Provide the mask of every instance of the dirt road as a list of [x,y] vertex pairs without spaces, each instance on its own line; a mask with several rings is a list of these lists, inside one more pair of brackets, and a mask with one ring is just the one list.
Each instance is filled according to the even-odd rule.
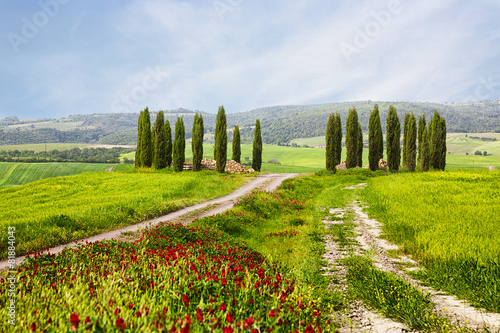
[[[166,215],[137,224],[114,230],[79,240],[77,243],[93,242],[112,239],[124,239],[120,236],[124,233],[134,233],[140,230],[157,224],[164,221],[173,221],[178,220],[187,215],[189,219],[188,223],[194,219],[217,214],[233,207],[236,200],[256,189],[267,191],[273,191],[285,180],[296,176],[299,174],[286,173],[281,174],[265,174],[261,175],[249,182],[245,184],[233,192],[225,196],[181,209]],[[61,252],[64,248],[76,246],[75,241],[71,243],[62,245],[57,247],[49,248],[49,253],[54,254]],[[0,272],[5,270],[9,267],[7,260],[0,261]],[[19,265],[25,258],[26,256],[16,257],[16,265]],[[195,212],[202,210],[202,213]],[[209,210],[205,209],[210,206]],[[196,214],[188,214],[194,212]]]

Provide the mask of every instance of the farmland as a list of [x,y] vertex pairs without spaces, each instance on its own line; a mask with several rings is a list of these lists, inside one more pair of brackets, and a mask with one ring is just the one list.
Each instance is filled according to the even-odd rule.
[[13,186],[17,186],[52,177],[68,176],[88,172],[98,172],[107,170],[113,167],[113,164],[95,163],[18,163],[0,162],[0,189]]
[[[154,173],[149,170],[132,173],[113,172],[87,173],[73,176],[50,178],[25,185],[0,190],[0,227],[6,229],[7,225],[16,227],[19,245],[17,249],[19,255],[30,251],[65,243],[91,235],[114,229],[167,213],[189,205],[226,194],[243,184],[248,177],[220,175],[208,172],[175,174],[167,171]],[[0,250],[4,258],[6,254],[6,233],[2,231],[2,236]]]

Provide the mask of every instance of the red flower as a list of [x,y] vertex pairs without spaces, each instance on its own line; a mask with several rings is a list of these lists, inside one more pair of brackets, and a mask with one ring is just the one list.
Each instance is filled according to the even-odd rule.
[[117,318],[116,321],[116,326],[119,328],[126,328],[126,326],[124,320],[121,318]]
[[48,324],[52,323],[52,319],[50,317],[47,321]]
[[252,299],[250,299],[249,302],[250,304],[254,304],[254,300]]
[[310,325],[308,325],[305,330],[304,332],[307,333],[314,333],[314,328]]
[[226,317],[226,321],[230,323],[233,323],[234,322],[234,318],[231,313],[232,312],[228,312]]
[[36,327],[37,328],[35,323],[32,323],[30,327],[30,329],[33,333],[34,332],[36,331]]
[[183,294],[183,302],[186,308],[187,306],[188,308],[189,302],[189,297],[185,294]]
[[91,319],[87,316],[85,319],[84,323],[87,324],[91,323]]
[[133,304],[131,304],[133,303],[129,304],[129,309],[132,309],[133,308]]
[[71,330],[75,331],[76,330],[77,330],[80,320],[78,314],[74,313],[72,313],[70,317],[71,325],[72,323]]
[[244,322],[244,328],[246,329],[250,329],[253,324],[254,324],[254,319],[252,315],[251,317],[247,318]]
[[141,317],[142,315],[143,314],[139,311],[137,311],[136,314],[137,317]]
[[234,331],[234,329],[229,326],[228,327],[224,327],[224,328],[223,332],[226,333],[233,333]]
[[268,314],[269,317],[275,317],[276,313],[275,315],[275,310],[273,309],[271,309]]
[[224,276],[221,280],[221,282],[222,286],[226,286],[227,282],[227,280]]
[[198,322],[202,322],[204,318],[204,315],[202,310],[198,308],[197,307],[196,314],[197,320]]
[[220,311],[225,311],[226,310],[226,306],[223,302],[220,306]]

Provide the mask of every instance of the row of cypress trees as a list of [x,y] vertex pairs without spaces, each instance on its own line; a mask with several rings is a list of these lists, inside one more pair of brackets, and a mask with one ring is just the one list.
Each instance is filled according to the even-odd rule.
[[[435,110],[428,127],[426,125],[425,114],[419,118],[418,126],[413,113],[405,115],[403,127],[403,165],[411,172],[415,171],[417,163],[425,172],[431,167],[437,170],[444,170],[446,163],[446,123],[444,118]],[[346,168],[352,168],[362,165],[363,140],[361,127],[358,120],[356,109],[354,107],[349,110],[346,126]],[[389,170],[394,171],[399,170],[401,159],[401,126],[395,107],[391,105],[387,116],[386,137],[387,163]],[[330,114],[327,125],[326,138],[326,169],[335,172],[335,166],[340,163],[342,132],[340,114]],[[370,114],[368,140],[369,138],[369,168],[373,171],[377,170],[379,160],[383,158],[383,135],[378,104]]]
[[[175,138],[173,142],[170,124],[168,120],[165,121],[163,111],[159,111],[154,125],[152,131],[149,111],[147,107],[140,113],[138,124],[138,138],[137,149],[135,155],[135,168],[152,167],[156,169],[161,169],[172,166],[174,171],[178,172],[182,171],[185,160],[185,129],[183,119],[178,117],[175,126]],[[214,156],[216,163],[218,172],[224,173],[227,157],[227,128],[225,111],[222,105],[218,110],[215,134]],[[203,156],[203,146],[204,126],[202,114],[196,114],[194,120],[192,134],[193,171],[197,171],[201,170],[201,163]],[[260,129],[260,123],[258,119],[256,123],[253,153],[252,167],[257,171],[261,171],[262,155],[262,141]],[[240,163],[241,155],[240,136],[239,127],[235,126],[232,146],[233,160]]]

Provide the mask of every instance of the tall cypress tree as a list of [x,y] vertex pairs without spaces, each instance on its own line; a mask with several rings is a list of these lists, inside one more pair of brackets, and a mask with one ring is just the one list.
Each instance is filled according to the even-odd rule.
[[223,106],[221,106],[218,111],[216,123],[215,134],[215,149],[214,153],[216,162],[217,170],[220,174],[225,172],[225,168],[227,157],[227,128],[225,111]]
[[334,141],[336,145],[335,154],[334,166],[339,165],[341,162],[342,148],[342,124],[341,117],[339,113],[337,113],[335,117],[335,121],[334,126],[335,129],[334,134]]
[[422,160],[423,144],[422,146],[423,140],[423,134],[426,129],[426,125],[425,114],[424,114],[419,118],[418,125],[418,157],[417,161],[418,165],[422,165],[421,160]]
[[363,165],[362,159],[363,151],[363,135],[361,126],[358,121],[358,133],[357,152],[357,166],[362,167]]
[[240,126],[236,125],[233,132],[232,151],[232,159],[237,162],[241,164],[241,153],[240,134],[239,127]]
[[378,168],[378,163],[381,158],[383,158],[383,136],[378,105],[375,105],[374,109],[370,115],[369,124],[369,166],[372,171],[376,171]]
[[185,160],[185,130],[184,126],[183,119],[178,117],[175,126],[175,139],[173,145],[173,167],[174,171],[179,172],[183,171],[183,167]]
[[354,106],[353,108],[349,109],[349,112],[346,124],[346,147],[347,151],[346,162],[346,168],[355,168],[357,164],[358,160],[357,156],[358,150],[358,124],[359,124],[356,110]]
[[407,167],[408,169],[408,156],[407,145],[408,129],[410,118],[410,114],[408,113],[405,114],[403,129],[403,166]]
[[412,112],[408,120],[407,127],[406,151],[407,155],[407,167],[410,172],[414,172],[416,165],[416,153],[417,145],[416,141],[417,137],[417,128],[416,119]]
[[262,149],[263,151],[260,123],[259,119],[256,120],[256,121],[254,137],[253,146],[252,167],[255,171],[261,171],[262,157]]
[[201,170],[201,163],[203,156],[203,142],[204,128],[203,119],[201,114],[196,114],[194,120],[192,134],[192,141],[193,163],[193,171],[197,171]]
[[395,106],[390,105],[387,120],[386,138],[387,158],[388,167],[390,171],[396,171],[399,169],[401,158],[400,137],[401,135],[400,122],[396,112]]
[[430,135],[428,135],[430,143],[430,166],[437,170],[444,170],[446,163],[446,125],[445,121],[435,109],[434,114],[430,121],[429,128]]
[[428,171],[430,167],[430,144],[428,134],[427,126],[423,126],[421,146],[422,147],[421,160],[422,170],[424,171]]
[[168,120],[166,120],[164,125],[164,129],[165,135],[164,133],[166,145],[166,166],[169,167],[172,165],[172,133],[170,124]]
[[336,118],[334,114],[330,113],[327,125],[325,141],[326,140],[326,169],[330,171],[335,171],[335,162],[336,148],[337,150],[335,139],[335,129],[336,131],[335,122]]
[[135,154],[135,168],[139,168],[143,166],[141,159],[141,155],[142,139],[143,119],[144,111],[141,111],[138,120],[138,135],[137,146]]
[[153,130],[154,136],[153,135],[154,141],[153,167],[156,169],[162,169],[167,166],[166,153],[166,142],[164,124],[164,111],[159,111],[155,121]]
[[151,124],[149,111],[146,106],[142,119],[142,133],[140,158],[143,167],[148,167],[148,168],[152,166],[153,152],[153,148],[151,130]]
[[444,117],[441,117],[440,127],[441,131],[441,153],[440,166],[440,170],[445,170],[446,164],[446,151],[447,153],[446,139],[447,131],[446,126],[446,122]]

